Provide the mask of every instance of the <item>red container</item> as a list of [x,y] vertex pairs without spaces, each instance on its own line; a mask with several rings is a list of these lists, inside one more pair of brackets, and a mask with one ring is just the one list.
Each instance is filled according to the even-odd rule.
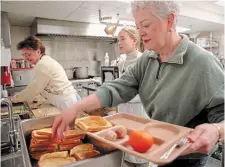
[[1,67],[1,85],[10,85],[11,83],[10,74],[9,67],[8,66],[5,66]]

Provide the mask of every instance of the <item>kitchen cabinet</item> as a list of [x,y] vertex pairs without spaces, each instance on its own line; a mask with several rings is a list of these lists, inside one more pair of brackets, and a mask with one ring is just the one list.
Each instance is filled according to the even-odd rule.
[[222,32],[201,32],[195,35],[195,37],[194,42],[198,45],[202,47],[208,51],[213,53],[213,54],[217,56],[218,60],[219,59],[223,66],[224,66],[224,33]]

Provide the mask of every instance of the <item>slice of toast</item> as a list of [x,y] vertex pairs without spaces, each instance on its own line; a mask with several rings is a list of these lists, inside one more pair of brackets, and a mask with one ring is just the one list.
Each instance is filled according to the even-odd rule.
[[112,127],[112,124],[108,121],[102,117],[98,116],[87,116],[89,117],[84,117],[76,119],[75,121],[75,125],[76,125],[80,128],[85,131],[94,132],[100,131],[104,129],[106,129]]
[[41,139],[46,139],[44,140],[51,139],[52,135],[46,134],[38,134],[36,130],[34,131],[32,131],[32,138]]
[[37,134],[40,135],[52,135],[52,128],[42,128],[44,129],[33,130],[36,131]]
[[75,143],[77,144],[60,144],[59,147],[60,151],[65,151],[70,150],[76,146],[80,145],[80,143]]
[[63,145],[75,144],[76,145],[82,144],[82,141],[79,139],[75,139],[71,138],[73,139],[65,139],[59,142],[58,144]]
[[31,157],[36,160],[39,160],[41,156],[48,153],[52,153],[54,151],[38,151],[30,153]]
[[36,146],[33,147],[28,148],[30,149],[30,152],[41,151],[56,151],[58,148],[57,144],[50,144],[52,145],[44,146],[40,146],[34,147]]
[[54,157],[56,158],[51,158],[45,159],[41,161],[38,162],[38,167],[58,167],[63,166],[74,162],[77,160],[73,157],[67,157],[63,158],[59,157]]
[[93,145],[94,144],[85,143],[87,144],[83,144],[73,147],[70,151],[70,156],[72,156],[77,153],[79,152],[90,151],[95,149]]
[[61,152],[57,152],[49,153],[45,154],[40,157],[40,161],[45,160],[43,159],[54,158],[59,157],[63,158],[68,157],[69,153],[68,155],[68,151],[63,151]]
[[95,156],[100,155],[100,154],[101,153],[96,150],[91,150],[89,151],[79,152],[74,154],[73,157],[74,157],[78,160],[81,160],[91,158]]
[[43,144],[47,143],[52,144],[52,142],[53,144],[52,139],[47,138],[49,139],[40,139],[33,137],[32,136],[31,142],[34,144]]
[[85,133],[83,131],[76,129],[72,130],[69,130],[63,133],[65,139],[84,139],[85,137]]
[[31,142],[30,144],[30,148],[39,147],[47,147],[51,145],[53,144],[48,142],[49,143],[37,143]]

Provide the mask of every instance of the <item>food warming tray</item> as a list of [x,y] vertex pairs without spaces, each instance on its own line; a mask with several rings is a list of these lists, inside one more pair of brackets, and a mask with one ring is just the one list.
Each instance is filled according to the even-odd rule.
[[[49,116],[47,117],[37,118],[33,119],[25,120],[20,123],[20,127],[19,129],[20,133],[21,147],[23,154],[23,160],[26,167],[37,167],[37,161],[31,158],[29,154],[29,148],[30,144],[31,134],[33,130],[38,129],[49,127],[52,127],[52,125],[56,116]],[[117,162],[122,160],[117,159],[120,157],[121,153],[120,151],[111,151],[111,149],[109,153],[108,149],[106,153],[105,148],[101,148],[102,146],[102,144],[95,145],[95,143],[91,143],[97,148],[97,150],[101,152],[101,155],[87,159],[77,161],[65,166],[81,167],[85,167],[90,166],[87,164],[93,164],[90,162],[96,163],[97,161],[97,165],[102,159],[110,158],[110,157],[116,162],[110,162],[110,164],[112,167],[116,167],[114,166],[120,162]],[[85,139],[84,143],[92,141],[95,141],[94,139],[92,140],[92,138],[87,136],[87,139]]]

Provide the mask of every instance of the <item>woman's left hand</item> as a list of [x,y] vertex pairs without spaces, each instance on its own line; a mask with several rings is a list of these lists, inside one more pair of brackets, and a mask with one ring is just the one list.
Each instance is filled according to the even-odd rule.
[[16,93],[13,93],[10,97],[10,99],[12,103],[16,103],[17,102],[16,97]]
[[189,136],[189,141],[192,143],[189,148],[182,153],[182,155],[191,154],[189,153],[194,153],[198,152],[199,153],[208,154],[213,148],[218,141],[219,139],[219,135],[220,135],[218,130],[214,125],[210,124],[202,124],[198,126],[197,126]]

